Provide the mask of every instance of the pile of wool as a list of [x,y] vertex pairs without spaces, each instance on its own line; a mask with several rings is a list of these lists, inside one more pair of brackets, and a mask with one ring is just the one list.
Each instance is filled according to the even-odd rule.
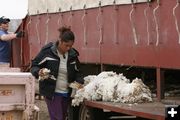
[[74,106],[78,106],[84,99],[89,100],[96,100],[101,101],[99,100],[106,101],[123,103],[135,103],[150,102],[152,101],[151,92],[149,88],[143,83],[141,79],[134,79],[130,84],[130,80],[126,78],[123,74],[116,74],[115,72],[109,71],[105,71],[107,72],[102,72],[98,75],[91,75],[84,77],[85,83],[83,88],[78,90],[75,95],[72,101],[72,105]]

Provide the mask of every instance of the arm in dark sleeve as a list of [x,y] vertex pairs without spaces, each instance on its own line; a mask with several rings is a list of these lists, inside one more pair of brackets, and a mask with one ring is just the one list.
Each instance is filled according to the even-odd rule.
[[32,65],[30,71],[33,76],[34,76],[37,80],[39,76],[38,72],[39,73],[40,68],[37,64],[36,66],[36,63],[33,59],[32,61]]
[[39,70],[44,67],[39,63],[43,60],[43,52],[41,51],[32,61],[31,67],[30,71],[33,76],[37,79],[38,79],[39,75]]
[[32,63],[30,71],[34,77],[38,79],[39,77],[39,70],[43,68],[46,68],[46,62],[45,58],[47,55],[50,49],[53,45],[53,43],[51,42],[49,43],[43,47],[42,48],[41,50],[38,54],[32,61]]

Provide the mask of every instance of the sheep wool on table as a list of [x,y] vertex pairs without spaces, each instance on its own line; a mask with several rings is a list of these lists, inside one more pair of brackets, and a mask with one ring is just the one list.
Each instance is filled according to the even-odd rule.
[[139,103],[152,102],[152,95],[150,90],[149,87],[144,84],[141,79],[135,78],[137,79],[132,80],[132,82],[128,79],[122,74],[116,74],[115,72],[109,71],[104,71],[106,72],[102,72],[98,75],[89,75],[85,77],[84,76],[85,83],[83,88],[78,90],[75,95],[73,100],[72,101],[72,105],[74,106],[78,106],[84,99],[89,100],[99,100],[111,102],[127,103],[131,104],[135,103]]

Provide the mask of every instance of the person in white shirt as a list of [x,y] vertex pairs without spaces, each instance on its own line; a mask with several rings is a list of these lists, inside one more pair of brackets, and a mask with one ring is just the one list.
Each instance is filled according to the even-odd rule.
[[77,50],[76,50],[72,47],[74,43],[75,37],[74,33],[72,32],[70,28],[66,27],[61,27],[59,30],[60,36],[59,34],[59,38],[60,39],[55,42],[51,42],[44,46],[38,54],[32,61],[31,72],[38,80],[39,78],[39,90],[40,94],[44,96],[48,109],[50,117],[51,120],[65,120],[65,119],[67,115],[67,109],[70,103],[70,95],[71,97],[72,90],[69,85],[74,82],[76,82],[82,85],[84,81],[80,71],[80,63],[78,58],[79,54]]

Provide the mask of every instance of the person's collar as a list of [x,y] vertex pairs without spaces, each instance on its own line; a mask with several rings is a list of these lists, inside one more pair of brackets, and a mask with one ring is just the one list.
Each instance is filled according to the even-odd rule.
[[58,55],[57,51],[59,42],[57,41],[54,43],[53,44],[51,48],[52,52],[56,55],[58,56]]

